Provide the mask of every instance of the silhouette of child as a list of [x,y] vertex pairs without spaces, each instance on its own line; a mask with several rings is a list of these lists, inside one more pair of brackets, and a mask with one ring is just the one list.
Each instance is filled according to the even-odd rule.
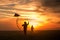
[[32,24],[31,29],[32,33],[34,28]]
[[24,33],[26,36],[27,29],[27,25],[28,27],[29,21],[27,24],[25,21],[23,25],[22,25],[24,29]]

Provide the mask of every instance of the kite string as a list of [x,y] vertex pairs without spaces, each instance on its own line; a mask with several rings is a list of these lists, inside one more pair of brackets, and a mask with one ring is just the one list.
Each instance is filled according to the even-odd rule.
[[20,29],[18,25],[18,20],[19,20],[17,16],[16,23],[17,27],[20,31]]

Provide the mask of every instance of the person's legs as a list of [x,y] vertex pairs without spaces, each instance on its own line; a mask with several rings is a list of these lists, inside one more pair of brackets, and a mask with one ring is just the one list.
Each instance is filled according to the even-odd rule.
[[25,36],[26,35],[27,29],[25,26],[24,31]]

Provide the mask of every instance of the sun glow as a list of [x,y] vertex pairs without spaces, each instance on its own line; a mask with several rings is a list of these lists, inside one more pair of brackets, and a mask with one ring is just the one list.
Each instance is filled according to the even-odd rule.
[[37,11],[42,11],[44,9],[39,9],[41,10],[37,9],[37,4],[36,6],[34,2],[33,6],[32,4],[23,5],[21,6],[17,6],[21,9],[23,10],[19,11],[17,12],[19,12],[21,16],[19,17],[21,18],[25,21],[29,22],[29,24],[30,28],[33,24],[33,26],[36,30],[37,28],[42,26],[46,23],[49,23],[47,21],[47,17],[43,15],[40,15],[43,13]]
[[[23,17],[23,19],[27,19],[27,20],[25,20],[28,23],[29,22],[29,25],[30,27],[29,28],[31,28],[31,26],[33,25],[34,29],[37,30],[39,28],[45,25],[44,24],[49,23],[47,22],[47,17],[43,15],[41,15],[42,13],[37,13],[37,12],[20,12],[23,13],[23,14],[20,15]],[[24,14],[25,13],[25,14]]]
[[[32,14],[27,17],[30,17],[28,18],[32,20],[29,20],[28,19],[30,27],[33,25],[33,26],[35,29],[42,26],[46,23],[47,23],[47,17],[46,17],[42,15],[41,16],[36,13],[34,14]],[[31,12],[30,11],[30,13],[31,13]],[[34,13],[34,12],[33,11],[33,13]]]

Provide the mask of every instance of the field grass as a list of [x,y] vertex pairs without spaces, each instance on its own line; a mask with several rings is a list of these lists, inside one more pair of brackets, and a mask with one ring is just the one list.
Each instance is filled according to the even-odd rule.
[[60,30],[43,30],[41,31],[37,31],[33,32],[29,31],[28,30],[27,35],[24,35],[23,31],[0,31],[0,40],[59,40],[60,38]]

